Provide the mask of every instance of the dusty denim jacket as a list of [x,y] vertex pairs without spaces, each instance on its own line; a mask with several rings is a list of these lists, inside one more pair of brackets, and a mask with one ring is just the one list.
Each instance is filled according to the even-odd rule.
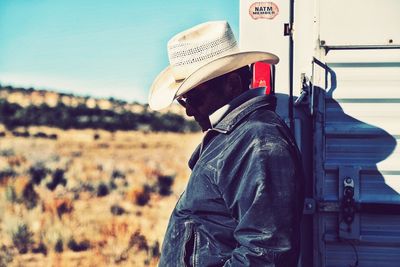
[[207,132],[201,145],[197,148],[189,162],[192,172],[186,190],[181,196],[171,216],[163,244],[159,266],[163,267],[196,266],[283,266],[287,267],[296,266],[300,248],[300,222],[304,201],[303,176],[299,152],[291,135],[285,124],[274,112],[268,96],[258,96],[252,98],[244,97],[237,107],[224,116],[220,122]]

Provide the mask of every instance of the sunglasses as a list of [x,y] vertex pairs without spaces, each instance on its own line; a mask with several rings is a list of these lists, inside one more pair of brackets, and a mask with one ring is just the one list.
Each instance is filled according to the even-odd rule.
[[186,98],[179,98],[175,100],[178,101],[178,102],[182,107],[186,108],[187,104],[186,106]]
[[187,106],[196,107],[200,106],[203,102],[204,98],[204,96],[198,95],[196,96],[191,96],[190,98],[182,96],[176,99],[179,104],[185,108],[187,108]]
[[187,107],[187,99],[182,97],[176,99],[179,104],[185,108]]
[[221,86],[225,76],[220,76],[204,83],[198,87],[193,89],[188,93],[185,94],[181,96],[176,99],[179,104],[186,108],[189,104],[192,107],[196,107],[200,106],[203,102],[206,96],[207,92],[208,88],[216,87]]
[[177,98],[177,102],[181,105],[186,108],[188,106],[192,107],[197,107],[203,104],[203,102],[206,97],[207,91],[203,90],[205,89],[199,89],[201,90],[196,89],[196,90],[191,91]]

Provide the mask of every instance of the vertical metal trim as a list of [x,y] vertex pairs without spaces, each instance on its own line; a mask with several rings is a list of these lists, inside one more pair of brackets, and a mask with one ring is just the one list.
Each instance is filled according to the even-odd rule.
[[[313,87],[312,104],[312,111],[315,107],[315,112],[311,119],[313,119],[314,145],[313,149],[314,151],[315,159],[313,162],[313,186],[314,184],[313,193],[313,198],[319,201],[322,200],[323,192],[323,181],[318,177],[323,177],[324,167],[323,169],[324,151],[324,137],[323,133],[324,129],[323,120],[318,119],[319,117],[315,114],[324,114],[323,111],[325,108],[325,103],[322,94],[317,94]],[[314,228],[313,242],[314,244],[314,256],[313,267],[324,267],[324,257],[325,245],[323,241],[320,236],[320,232],[322,232],[324,227],[322,218],[318,212],[314,217],[313,223],[315,227]],[[314,61],[313,64],[313,70],[316,71],[314,67]],[[315,77],[315,71],[312,76]]]
[[294,65],[294,58],[293,60],[294,52],[293,30],[294,14],[294,0],[291,0],[290,3],[290,18],[289,16],[290,21],[289,25],[290,29],[289,42],[289,99],[288,108],[289,108],[288,112],[290,124],[290,128],[292,132],[293,135],[295,131],[294,119],[293,102],[293,81],[294,69],[293,71]]

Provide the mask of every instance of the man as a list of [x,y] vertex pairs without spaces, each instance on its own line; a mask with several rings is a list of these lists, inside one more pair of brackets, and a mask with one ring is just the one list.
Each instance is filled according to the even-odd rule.
[[150,92],[149,101],[150,107],[157,110],[166,107],[176,98],[186,109],[187,115],[193,116],[206,134],[202,142],[191,157],[189,164],[192,171],[186,190],[181,196],[171,216],[163,244],[159,266],[296,266],[299,255],[300,223],[304,199],[303,192],[303,179],[300,157],[294,141],[286,125],[275,113],[275,97],[265,95],[265,88],[249,89],[250,75],[248,65],[257,61],[263,61],[274,65],[280,60],[275,55],[264,52],[243,52],[239,50],[229,25],[222,21],[201,24],[177,35],[168,42],[170,65],[155,79]]

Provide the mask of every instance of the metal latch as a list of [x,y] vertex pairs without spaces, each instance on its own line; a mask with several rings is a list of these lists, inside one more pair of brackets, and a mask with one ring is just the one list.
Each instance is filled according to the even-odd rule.
[[343,196],[341,206],[341,215],[344,222],[345,222],[349,227],[354,220],[354,217],[356,209],[354,197],[354,182],[352,178],[348,177],[346,177],[343,181],[344,190],[343,191]]
[[345,239],[360,239],[360,215],[357,211],[357,203],[359,199],[359,192],[360,184],[359,182],[360,168],[355,166],[339,166],[339,191],[340,209],[338,221],[339,227],[339,237]]
[[[369,212],[377,212],[377,204],[364,204],[359,203],[360,185],[359,181],[360,167],[354,166],[339,166],[338,201],[334,201],[316,200],[312,198],[306,198],[305,201],[303,211],[304,215],[319,213],[336,213],[338,216],[339,232],[338,234],[341,239],[349,239],[358,240],[360,237],[360,212],[364,211]],[[378,208],[386,212],[390,209],[391,212],[396,212],[400,210],[400,205],[395,207],[392,205],[380,205]]]

